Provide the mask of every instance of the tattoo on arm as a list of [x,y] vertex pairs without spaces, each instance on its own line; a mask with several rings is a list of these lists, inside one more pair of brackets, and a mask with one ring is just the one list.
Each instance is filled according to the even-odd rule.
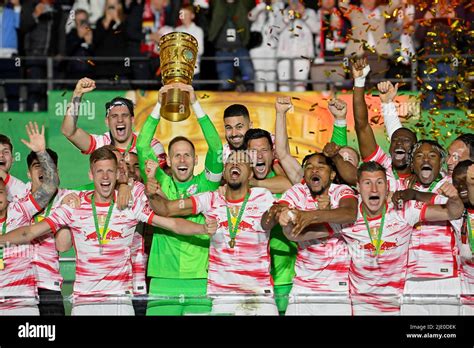
[[58,187],[59,183],[59,179],[56,166],[47,151],[39,152],[38,151],[37,156],[43,170],[43,181],[39,188],[33,195],[33,197],[38,204],[43,208],[45,207],[52,198]]
[[77,125],[77,123],[79,115],[79,109],[81,101],[81,97],[76,97],[78,96],[74,97],[73,96],[72,100],[70,112],[71,117],[73,118],[75,128]]

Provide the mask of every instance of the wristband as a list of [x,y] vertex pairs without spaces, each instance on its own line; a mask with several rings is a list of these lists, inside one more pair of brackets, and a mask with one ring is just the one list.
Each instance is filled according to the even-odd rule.
[[354,87],[365,87],[365,81],[367,76],[370,71],[370,67],[371,66],[367,65],[363,68],[363,76],[355,78],[354,81]]
[[161,106],[160,102],[157,102],[150,115],[152,117],[158,120],[160,119],[160,112]]
[[193,110],[198,119],[199,119],[205,116],[206,115],[201,106],[199,102],[199,101],[195,100],[197,101],[192,104],[192,106]]
[[345,127],[347,126],[347,122],[346,119],[335,119],[334,121],[334,125],[340,127]]

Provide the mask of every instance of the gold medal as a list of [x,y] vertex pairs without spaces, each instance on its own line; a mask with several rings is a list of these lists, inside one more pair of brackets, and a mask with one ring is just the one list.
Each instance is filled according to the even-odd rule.
[[0,259],[0,270],[4,270],[5,266],[4,261],[3,259]]
[[230,242],[229,243],[230,248],[234,248],[235,246],[235,238],[231,238]]

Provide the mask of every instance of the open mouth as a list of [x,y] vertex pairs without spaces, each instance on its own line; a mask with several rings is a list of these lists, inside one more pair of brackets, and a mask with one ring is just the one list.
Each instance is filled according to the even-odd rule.
[[431,176],[432,172],[432,167],[429,165],[426,164],[422,166],[420,174],[421,178],[426,179],[427,179]]
[[256,172],[261,174],[265,172],[266,168],[266,166],[264,162],[257,162],[255,166],[255,170]]
[[319,185],[321,181],[321,178],[317,175],[313,175],[310,180],[313,185]]
[[125,136],[126,132],[126,126],[124,125],[119,125],[116,127],[117,135],[120,136]]
[[464,191],[459,192],[460,197],[463,199],[468,198],[468,191],[466,190],[462,190]]
[[107,181],[105,181],[100,184],[100,185],[103,189],[107,190],[111,188],[111,182]]
[[178,172],[182,174],[186,173],[188,169],[188,167],[186,166],[181,166],[177,167]]
[[378,205],[376,204],[380,203],[380,197],[377,195],[370,195],[369,198],[369,202],[374,205]]
[[0,161],[0,167],[5,166],[6,166],[6,161]]
[[241,173],[239,169],[235,167],[231,169],[230,172],[231,179],[235,179],[239,178],[239,177]]
[[40,182],[44,182],[43,181],[44,176],[42,175],[41,174],[38,178]]
[[397,148],[396,150],[395,148],[395,156],[394,156],[396,160],[402,160],[404,159],[406,155],[406,151],[405,150],[401,148]]

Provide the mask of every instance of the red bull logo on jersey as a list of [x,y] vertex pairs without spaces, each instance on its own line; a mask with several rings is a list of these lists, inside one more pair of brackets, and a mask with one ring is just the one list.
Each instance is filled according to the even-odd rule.
[[[110,241],[124,238],[121,232],[119,232],[112,230],[107,230],[106,234],[102,240],[102,244],[108,244]],[[95,231],[85,236],[86,237],[86,241],[97,241],[97,234]],[[101,236],[102,234],[102,227],[100,230]]]
[[[380,254],[383,254],[383,252],[394,248],[397,247],[397,243],[393,242],[381,241],[380,252]],[[375,252],[376,250],[376,245],[375,245],[371,242],[372,243],[368,243],[362,246],[363,249],[371,252]]]
[[[241,221],[239,225],[239,231],[242,230],[251,230],[253,229],[253,225],[248,223],[244,221]],[[227,220],[223,221],[219,221],[218,224],[218,229],[221,228],[227,229],[229,228],[229,224]]]

